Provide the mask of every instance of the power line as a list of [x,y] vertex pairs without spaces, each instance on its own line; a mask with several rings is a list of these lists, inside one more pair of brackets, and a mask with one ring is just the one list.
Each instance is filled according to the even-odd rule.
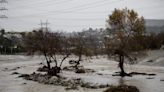
[[1,5],[3,3],[9,3],[5,0],[0,0]]
[[[53,13],[64,14],[65,13],[85,14],[86,13],[86,14],[95,14],[96,13],[96,14],[104,13],[108,11],[97,11],[97,12],[79,12],[79,11],[55,11]],[[91,6],[91,7],[89,6],[89,7],[85,7],[80,9],[75,9],[75,10],[84,10],[84,9],[93,8],[93,7],[103,7],[98,5],[97,6]],[[140,9],[141,10],[142,9],[143,10],[144,9],[154,8],[154,6],[149,6],[147,7],[147,6],[145,7],[134,8],[134,9]],[[39,14],[38,15],[35,15],[33,14],[33,16],[32,15],[20,16],[20,17],[31,17],[31,16],[34,17],[34,16],[38,16]],[[159,7],[163,7],[163,5],[155,5]],[[42,15],[50,15],[50,14],[42,14]],[[106,5],[106,4],[110,5],[107,3],[102,5]],[[16,18],[15,16],[14,18]],[[41,13],[40,13],[41,14]],[[18,17],[18,16],[17,17]]]
[[5,7],[0,7],[0,11],[9,10]]
[[59,20],[65,20],[78,21],[84,21],[88,20],[89,21],[93,21],[104,20],[106,18],[54,18],[52,19]]
[[[74,6],[75,7],[67,8],[62,10],[57,10],[57,11],[55,11],[53,10],[53,11],[47,11],[43,13],[36,13],[36,14],[26,15],[25,18],[26,16],[33,16],[33,15],[45,14],[45,13],[49,13],[49,12],[59,12],[64,10],[63,14],[65,12],[65,13],[70,13],[70,12],[77,12],[77,10],[85,10],[85,9],[94,8],[94,7],[102,7],[104,5],[108,4],[108,5],[112,3],[117,2],[121,0],[116,0],[109,3],[107,3],[109,1],[105,0],[103,1],[101,0],[101,1],[96,1],[97,2],[87,3],[87,4],[79,5],[79,6]],[[20,15],[19,17],[21,17]],[[73,9],[71,10],[71,9]],[[89,6],[88,5],[89,5]],[[88,6],[88,7],[87,6]]]
[[[88,26],[86,27],[97,26],[103,26],[105,25],[97,24],[89,24],[83,23],[85,24],[55,24],[52,26],[59,27],[64,27],[62,28],[67,27],[83,27]],[[46,24],[48,29],[48,25],[51,23],[47,22],[49,21],[43,22],[42,19],[39,25],[43,28],[46,28]],[[23,22],[28,24],[31,22],[27,23],[29,22],[27,20],[23,20],[19,19],[19,21]],[[18,26],[23,27],[21,25]],[[25,26],[27,26],[26,24]],[[27,25],[29,26],[31,25]],[[35,23],[35,22],[34,21],[34,23]]]
[[[63,1],[58,2],[56,1],[44,1],[40,3],[39,3],[28,4],[28,6],[25,6],[20,4],[17,6],[15,7],[22,7],[24,8],[20,8],[18,9],[23,9],[30,8],[39,10],[43,11],[40,9],[39,8],[43,7],[41,8],[48,7],[49,7],[53,5],[54,6],[55,5],[59,5],[73,1],[74,0],[65,0]],[[11,9],[15,9],[17,8],[13,8]],[[39,6],[39,7],[38,8],[38,6]]]
[[[109,12],[107,11],[97,11],[93,12],[95,11],[91,12],[74,12],[66,11],[62,11],[60,12],[56,12],[56,14],[66,14],[64,13],[75,14],[73,15],[77,14],[84,15],[88,14],[86,15],[93,14],[101,14],[108,13],[109,15]],[[21,18],[29,18],[27,17],[33,18],[31,17],[35,18],[39,16],[41,16],[41,14],[40,15],[32,15],[28,16],[30,15],[20,16],[10,16],[11,20],[13,17],[14,19]],[[42,14],[43,15],[50,15],[51,16],[53,14]],[[58,20],[59,20],[59,18],[55,18]],[[61,19],[61,18],[60,17],[60,19]]]
[[53,26],[60,27],[60,26],[63,27],[77,27],[90,26],[105,26],[103,25],[55,25]]
[[[79,6],[71,7],[71,8],[65,8],[65,9],[63,9],[64,10],[74,9],[75,8],[75,9],[82,8],[82,7],[85,7],[91,4],[98,3],[99,4],[99,3],[102,3],[102,1],[96,1],[97,2],[87,3],[87,4],[84,4]],[[54,10],[53,11],[48,11],[46,10],[46,11],[48,13],[48,12],[55,12],[55,13],[73,13],[72,11],[62,11],[62,10],[57,10],[57,11],[54,11]],[[32,16],[37,14],[38,16],[39,14],[44,14],[43,12],[42,13],[30,14],[30,15],[25,15],[25,16]],[[83,12],[76,12],[80,14],[83,14]],[[101,10],[100,13],[104,13]],[[84,12],[84,13],[90,13],[90,12]],[[93,13],[97,13],[97,12],[93,12]],[[20,16],[18,16],[19,18]],[[106,0],[105,0],[106,1]],[[91,13],[92,13],[92,12]]]
[[[55,0],[51,1],[53,0],[49,0],[47,1],[43,1],[39,3],[34,3],[34,2],[35,1],[31,1],[33,2],[32,4],[28,4],[28,5],[32,6],[33,5],[40,5],[48,7],[45,5],[54,5],[66,3],[74,0],[59,0],[61,1],[57,0]],[[26,3],[24,3],[25,4],[26,6]],[[37,0],[36,2],[38,2]],[[20,3],[19,5],[21,5]],[[22,6],[23,6],[23,5],[22,4]],[[35,7],[36,6],[34,6],[34,7]]]
[[[74,0],[65,0],[64,2],[54,3],[54,2],[52,2],[50,4],[54,5],[59,4],[59,5],[64,3],[66,3]],[[79,6],[71,7],[71,8],[78,8],[78,7],[85,6],[86,4],[83,4]],[[45,5],[46,2],[44,2],[45,7],[49,7],[49,6]],[[93,1],[92,3],[88,3],[91,4],[94,3]],[[65,8],[65,9],[70,9],[70,8]],[[102,0],[99,0],[100,3]],[[31,6],[31,5],[28,4],[28,6]],[[60,10],[57,10],[57,11],[60,11]],[[31,8],[33,8],[32,6]],[[40,9],[41,7],[39,7]],[[38,7],[38,6],[35,6]],[[43,10],[40,10],[43,11]],[[66,2],[66,1],[68,1]],[[97,2],[97,1],[96,1]],[[49,3],[48,3],[49,4]],[[87,5],[88,5],[88,4]],[[46,10],[47,11],[47,10]]]
[[[65,18],[59,17],[61,18],[57,17],[59,18],[55,17],[49,17],[50,19],[57,20],[65,20],[78,21],[78,20],[81,21],[88,21],[86,20],[91,21],[95,21],[104,20],[105,18],[96,17],[98,18],[95,17],[94,19],[93,17],[91,18],[77,17],[78,18],[73,17],[75,18],[71,18],[67,17],[69,18],[63,17]],[[12,18],[9,19],[18,19],[16,18],[10,17]],[[36,19],[38,16],[35,17],[35,16],[32,17]],[[20,17],[19,18],[20,20]],[[30,18],[31,18],[31,17],[30,16]]]
[[[109,3],[105,2],[103,2],[103,4],[102,2],[100,6],[100,3],[95,4],[97,5],[93,4],[95,5],[91,4],[90,6],[88,5],[79,7],[81,6],[78,7],[80,8],[75,8],[71,7],[73,8],[69,10],[69,7],[67,11],[67,9],[62,9],[65,11],[56,10],[58,11],[48,11],[47,16],[48,15],[51,15],[49,14],[48,14],[49,12],[54,13],[60,14],[71,13],[84,14],[85,13],[90,14],[94,13],[98,13],[102,12],[100,13],[106,12],[108,11],[102,11],[88,12],[83,12],[79,11],[81,12],[77,11],[78,10],[83,10],[96,7],[102,7],[104,5],[109,5]],[[85,18],[54,18],[52,19],[59,20],[64,20],[79,21],[94,21],[101,20],[103,19],[93,18],[87,18],[89,19]],[[54,26],[63,27],[77,27],[88,26],[90,25],[56,25]],[[24,17],[29,17],[27,16],[21,16]],[[95,26],[99,26],[97,25],[92,25]],[[143,7],[139,8],[142,9],[142,8]],[[44,13],[39,13],[42,14]],[[19,15],[18,17],[20,18]],[[76,7],[75,5],[74,7]]]

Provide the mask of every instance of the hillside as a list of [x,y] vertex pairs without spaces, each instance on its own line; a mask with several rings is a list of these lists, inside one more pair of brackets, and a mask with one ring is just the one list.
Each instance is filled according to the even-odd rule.
[[146,22],[146,28],[148,32],[151,32],[158,33],[162,31],[164,31],[164,19],[158,20],[160,19],[147,19],[145,20]]
[[159,27],[164,26],[164,19],[145,19],[146,25],[147,26],[154,26]]

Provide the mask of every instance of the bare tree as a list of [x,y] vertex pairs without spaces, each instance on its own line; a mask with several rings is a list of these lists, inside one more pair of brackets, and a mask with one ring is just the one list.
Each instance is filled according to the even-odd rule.
[[[50,32],[47,30],[43,31],[45,30],[40,30],[38,31],[34,30],[33,32],[29,32],[25,37],[25,45],[28,52],[28,54],[33,55],[36,53],[34,52],[39,52],[42,56],[43,54],[45,58],[47,63],[48,70],[48,74],[53,75],[57,75],[57,73],[60,73],[61,68],[62,64],[67,57],[68,59],[68,57],[70,54],[67,44],[68,44],[66,39],[62,36],[61,37],[61,33],[55,32],[57,33]],[[57,58],[58,55],[62,55],[65,57],[63,57],[61,62],[60,65],[58,64],[59,60]],[[51,62],[55,62],[55,67],[51,67]]]
[[84,34],[80,32],[79,33],[75,33],[73,36],[73,37],[70,38],[72,46],[72,52],[76,55],[78,56],[78,60],[73,62],[75,62],[75,68],[78,69],[79,64],[80,66],[80,61],[82,61],[82,55],[84,55],[85,45]]

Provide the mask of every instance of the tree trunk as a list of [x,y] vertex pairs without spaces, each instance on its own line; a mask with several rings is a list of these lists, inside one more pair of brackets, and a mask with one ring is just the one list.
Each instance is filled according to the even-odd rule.
[[78,69],[79,69],[78,66],[79,64],[80,66],[81,57],[82,55],[80,53],[79,58],[76,62],[75,68]]
[[79,70],[78,65],[80,65],[80,60],[76,61],[75,69],[76,68],[77,70],[78,68]]
[[50,71],[51,68],[50,63],[51,62],[47,61],[47,66]]
[[46,53],[44,53],[45,58],[47,63],[48,70],[52,69],[51,68],[50,62],[47,57]]
[[119,67],[121,71],[120,74],[120,76],[123,76],[121,77],[125,76],[126,72],[125,74],[124,68],[124,64],[123,66],[124,62],[124,56],[123,55],[119,55],[119,60],[120,58],[119,63]]
[[70,54],[67,54],[62,60],[59,67],[61,68],[62,64],[66,58],[68,58]]

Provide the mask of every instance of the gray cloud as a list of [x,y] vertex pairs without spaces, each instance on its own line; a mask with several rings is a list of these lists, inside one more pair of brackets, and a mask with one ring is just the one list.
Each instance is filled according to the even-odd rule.
[[37,25],[40,23],[40,20],[44,21],[48,20],[50,23],[49,27],[53,30],[76,31],[80,31],[84,28],[90,28],[88,27],[97,28],[104,28],[106,23],[105,22],[105,21],[107,17],[114,9],[115,8],[123,8],[127,7],[128,8],[133,9],[143,16],[147,19],[164,19],[164,5],[163,7],[164,1],[162,0],[34,0],[8,0],[8,2],[9,2],[7,6],[10,10],[4,14],[7,14],[9,18],[7,19],[0,20],[0,26],[9,30],[20,31],[28,31],[41,26]]

